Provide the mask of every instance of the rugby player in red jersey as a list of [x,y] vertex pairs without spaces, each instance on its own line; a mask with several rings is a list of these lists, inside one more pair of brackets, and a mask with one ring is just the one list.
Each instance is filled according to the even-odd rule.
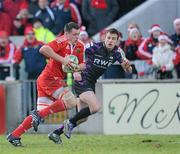
[[[35,131],[37,132],[38,126],[43,118],[51,114],[63,111],[71,108],[75,106],[77,102],[76,97],[70,91],[66,91],[64,87],[65,85],[63,81],[66,75],[66,74],[62,69],[62,65],[68,66],[71,69],[76,71],[84,69],[84,44],[78,39],[80,31],[79,27],[76,23],[70,22],[65,25],[64,30],[64,35],[56,38],[55,40],[45,45],[40,48],[40,52],[44,55],[50,59],[48,63],[45,68],[40,75],[37,80],[37,89],[38,93],[37,106],[37,110],[33,110],[31,114],[25,118],[23,122],[11,133],[7,136],[7,140],[14,146],[22,146],[21,140],[20,136],[33,126]],[[76,68],[70,60],[67,55],[74,55],[78,58],[79,64]],[[69,99],[63,99],[67,97]]]

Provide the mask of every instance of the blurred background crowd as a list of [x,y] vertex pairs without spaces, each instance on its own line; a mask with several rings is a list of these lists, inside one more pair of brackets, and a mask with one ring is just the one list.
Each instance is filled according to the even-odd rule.
[[[81,28],[81,30],[79,38],[87,45],[93,41],[92,36],[99,32],[99,41],[103,41],[106,33],[106,28],[116,20],[146,0],[0,0],[0,80],[6,80],[10,75],[11,71],[9,65],[10,63],[12,65],[14,72],[13,72],[15,79],[20,79],[20,64],[22,60],[24,60],[25,70],[27,73],[27,79],[31,80],[35,80],[44,68],[47,62],[46,58],[38,52],[39,48],[44,44],[52,41],[55,37],[63,34],[63,28],[66,23],[73,21],[77,23]],[[128,36],[125,40],[123,36],[125,32],[120,32],[120,37],[119,42],[117,45],[123,49],[127,57],[132,63],[133,69],[133,73],[131,74],[124,73],[119,64],[116,64],[110,67],[102,78],[107,79],[121,78],[130,79],[144,78],[169,79],[180,78],[180,17],[173,20],[174,34],[168,34],[158,23],[152,23],[147,30],[149,35],[148,37],[142,36],[140,27],[135,23],[128,23],[126,34]],[[10,36],[24,36],[24,41],[18,47],[11,41]]]

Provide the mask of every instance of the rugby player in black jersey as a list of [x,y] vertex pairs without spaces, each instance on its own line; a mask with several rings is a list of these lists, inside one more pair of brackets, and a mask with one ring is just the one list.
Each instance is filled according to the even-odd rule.
[[58,141],[61,140],[60,136],[64,131],[64,135],[68,138],[72,137],[71,136],[71,133],[74,127],[75,127],[82,122],[87,120],[88,116],[89,116],[96,113],[97,112],[101,109],[101,104],[99,100],[97,98],[95,94],[95,84],[98,78],[105,72],[107,68],[117,61],[120,63],[124,70],[125,71],[131,73],[132,69],[130,63],[126,58],[122,49],[117,47],[116,45],[118,41],[119,36],[119,32],[115,29],[113,28],[108,30],[107,31],[106,36],[104,42],[90,44],[89,48],[87,48],[85,52],[86,56],[86,69],[81,72],[77,72],[75,73],[76,75],[75,79],[79,79],[74,81],[74,85],[73,87],[76,94],[79,97],[77,105],[78,107],[78,111],[75,116],[67,120],[65,120],[63,124],[61,124],[60,128],[57,129],[49,134],[49,139],[56,143],[62,143]]

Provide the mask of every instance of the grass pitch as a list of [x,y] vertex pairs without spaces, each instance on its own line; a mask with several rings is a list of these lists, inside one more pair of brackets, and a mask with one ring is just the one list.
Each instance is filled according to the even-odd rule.
[[29,134],[23,136],[22,141],[24,147],[15,147],[10,144],[7,141],[5,136],[0,136],[0,154],[180,154],[180,136],[161,136],[153,135],[155,136],[147,135],[129,135],[125,136],[115,135],[75,135],[73,134],[70,140],[66,139],[64,136],[62,137],[63,141],[63,145],[57,145],[52,142],[48,140],[47,135],[35,134]]

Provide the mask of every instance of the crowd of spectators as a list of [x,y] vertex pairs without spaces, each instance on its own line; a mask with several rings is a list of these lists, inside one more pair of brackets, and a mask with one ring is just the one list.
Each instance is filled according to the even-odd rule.
[[73,21],[81,25],[85,25],[87,28],[88,34],[91,36],[110,24],[115,20],[139,4],[146,0],[86,0],[0,0],[0,15],[2,22],[0,22],[0,30],[4,30],[10,35],[24,35],[24,31],[27,26],[33,26],[33,21],[36,17],[41,20],[44,27],[50,30],[55,35],[61,34],[63,30],[64,25],[68,22]]
[[[128,11],[138,4],[143,2],[146,0],[126,0],[127,3],[124,3],[124,0],[0,0],[0,16],[1,20],[0,25],[0,65],[0,76],[0,80],[4,80],[10,73],[9,67],[5,64],[13,64],[16,71],[16,79],[19,79],[19,65],[23,58],[25,62],[25,70],[28,75],[28,79],[36,79],[44,67],[47,61],[38,51],[38,50],[42,45],[51,41],[57,36],[62,34],[64,25],[72,20],[82,27],[79,38],[86,44],[91,43],[92,41],[91,36],[100,31],[100,41],[103,41],[106,33],[105,27],[109,25],[121,15],[125,14],[125,10],[121,9],[122,2],[124,7]],[[139,26],[135,23],[129,23],[127,30],[128,38],[123,41],[123,35],[120,31],[120,34],[118,46],[124,50],[128,59],[132,61],[133,70],[133,74],[126,74],[118,64],[110,67],[102,78],[108,79],[111,78],[145,78],[148,76],[155,75],[155,78],[162,79],[169,79],[174,78],[174,69],[179,79],[180,77],[180,18],[176,18],[173,23],[175,32],[174,34],[167,34],[160,25],[156,24],[150,25],[148,38],[143,37]],[[9,38],[10,35],[21,36],[26,36],[21,46],[17,48]]]
[[80,13],[77,6],[73,3],[68,0],[56,0],[52,1],[46,0],[6,0],[2,1],[2,0],[0,2],[0,14],[1,20],[5,21],[0,23],[0,30],[4,30],[10,35],[24,35],[25,28],[28,27],[33,26],[33,24],[34,20],[38,19],[42,21],[43,26],[49,30],[56,35],[57,35],[61,33],[64,26],[67,22],[73,21],[81,25],[82,21]]
[[[124,49],[126,55],[128,59],[132,61],[133,70],[133,74],[127,74],[125,73],[123,77],[123,72],[119,73],[118,77],[117,74],[113,75],[115,71],[116,73],[118,69],[114,67],[116,66],[112,66],[109,71],[109,76],[105,76],[105,78],[133,78],[133,75],[138,78],[145,78],[149,77],[159,79],[165,79],[180,78],[180,18],[176,18],[173,23],[174,29],[175,30],[174,34],[168,34],[162,29],[160,25],[156,24],[151,25],[149,31],[148,29],[149,34],[148,38],[143,37],[140,30],[139,26],[137,24],[131,23],[128,25],[127,30],[128,37],[126,41],[120,43],[119,46]],[[120,36],[121,40],[123,39]]]

